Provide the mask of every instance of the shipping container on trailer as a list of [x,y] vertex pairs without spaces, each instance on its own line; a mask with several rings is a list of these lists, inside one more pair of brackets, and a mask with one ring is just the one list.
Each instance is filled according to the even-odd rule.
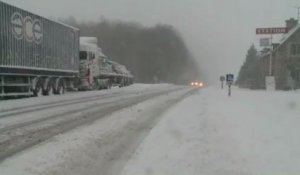
[[79,74],[79,29],[51,20],[10,5],[0,1],[0,97],[15,95],[34,95],[54,93],[63,93],[64,89],[73,87],[76,80]]

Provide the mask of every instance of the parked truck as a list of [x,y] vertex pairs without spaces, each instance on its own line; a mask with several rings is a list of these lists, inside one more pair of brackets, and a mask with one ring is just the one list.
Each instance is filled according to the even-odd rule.
[[120,87],[127,86],[133,83],[133,77],[130,72],[126,68],[126,67],[118,63],[113,61],[103,54],[102,49],[98,47],[97,41],[97,37],[80,37],[80,85],[79,90],[98,89],[108,89],[115,85]]
[[[100,74],[101,70],[105,68],[106,57],[98,46],[96,40],[91,42],[91,38],[82,39],[80,46],[80,32],[77,28],[39,16],[0,1],[0,97],[9,96],[21,96],[19,95],[29,96],[33,95],[35,96],[57,94],[61,94],[68,89],[98,89],[102,88],[97,83],[103,81],[105,85],[110,87],[114,79],[118,79],[120,75],[116,74],[112,71],[110,76]],[[121,77],[122,81],[126,78]]]

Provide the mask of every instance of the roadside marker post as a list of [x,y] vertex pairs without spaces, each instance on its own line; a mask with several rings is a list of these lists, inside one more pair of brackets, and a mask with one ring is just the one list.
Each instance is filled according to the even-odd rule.
[[225,78],[224,76],[220,76],[221,86],[222,90],[223,88],[223,86]]
[[234,75],[232,74],[226,74],[226,82],[228,86],[228,96],[231,96],[231,86],[233,83],[234,79]]

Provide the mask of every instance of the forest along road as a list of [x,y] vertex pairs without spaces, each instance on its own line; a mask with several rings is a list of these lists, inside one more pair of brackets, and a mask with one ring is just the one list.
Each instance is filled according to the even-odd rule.
[[[118,119],[110,118],[113,114],[118,112],[124,115],[124,119],[137,124],[129,129],[123,128],[129,124],[125,122],[112,128],[108,128],[107,137],[101,139],[101,142],[108,143],[113,143],[108,147],[99,148],[100,152],[104,151],[106,156],[98,162],[96,167],[99,167],[99,162],[103,167],[101,175],[107,170],[107,174],[113,170],[108,167],[114,167],[118,165],[117,156],[128,155],[128,150],[136,147],[143,135],[147,134],[149,128],[153,127],[158,120],[161,113],[174,104],[182,99],[186,96],[191,94],[197,89],[183,86],[177,86],[165,84],[161,85],[144,85],[138,84],[129,87],[107,91],[97,91],[77,93],[71,93],[59,96],[0,101],[0,155],[1,165],[11,161],[18,161],[18,157],[21,158],[28,153],[30,159],[30,152],[40,148],[41,149],[56,136],[68,135],[68,133],[75,132],[84,128],[88,128],[96,122],[109,122],[107,121],[118,123]],[[136,111],[142,115],[134,119],[132,117],[133,113],[127,111],[127,114],[122,112],[122,110],[132,110],[133,106],[149,102],[152,106],[143,105],[150,112],[146,113]],[[64,169],[58,168],[51,168],[51,171],[59,173],[70,173],[67,171],[76,170],[80,174],[76,167],[76,160],[69,164],[63,161],[67,160],[59,160],[64,162]],[[97,168],[90,168],[90,174],[98,173]],[[57,152],[60,144],[56,138]],[[44,173],[49,172],[49,169],[38,173]],[[117,142],[114,131],[118,133]],[[8,165],[6,170],[10,172]],[[25,171],[18,169],[23,173]],[[17,154],[22,151],[22,154]]]

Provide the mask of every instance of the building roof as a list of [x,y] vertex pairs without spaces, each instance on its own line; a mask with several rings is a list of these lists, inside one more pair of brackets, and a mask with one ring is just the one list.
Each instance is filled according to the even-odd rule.
[[275,49],[273,50],[275,51],[283,45],[294,33],[300,29],[300,24],[298,24],[298,25],[294,27],[290,30],[289,31],[289,32],[283,35],[280,41],[279,46]]

